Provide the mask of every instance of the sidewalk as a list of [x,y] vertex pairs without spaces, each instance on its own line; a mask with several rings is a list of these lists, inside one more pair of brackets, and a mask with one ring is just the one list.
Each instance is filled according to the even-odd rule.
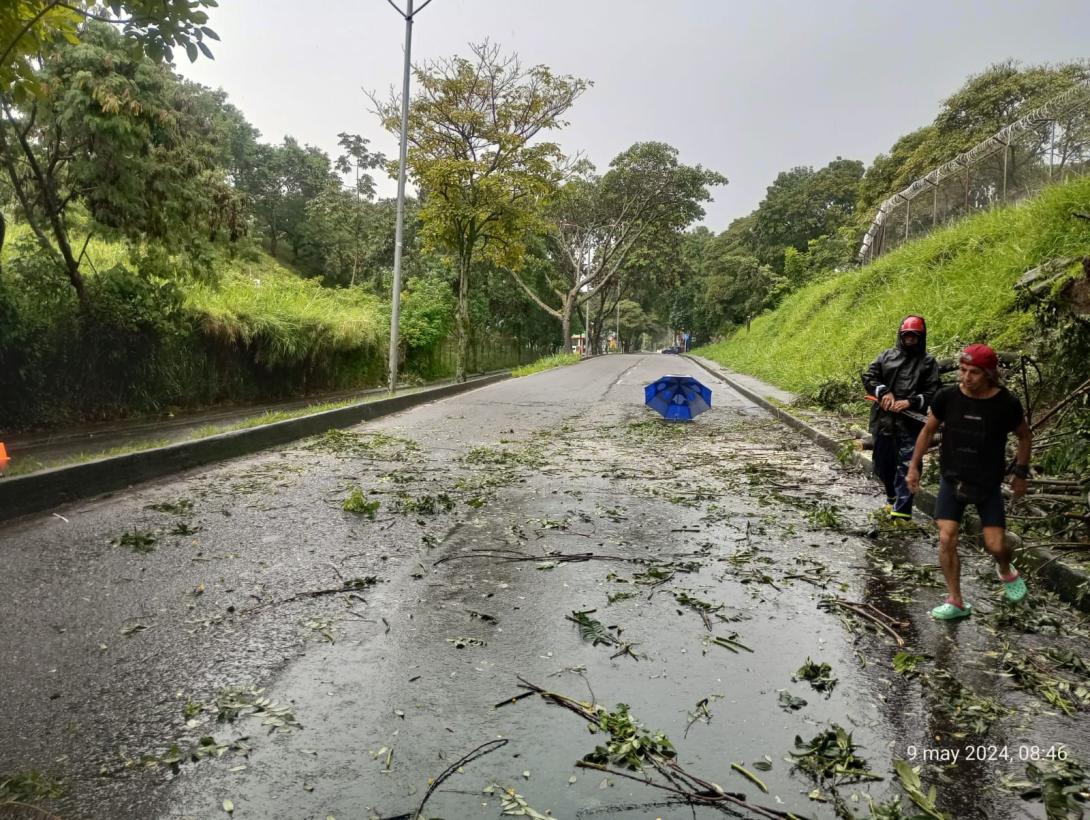
[[[842,460],[850,461],[872,473],[873,464],[869,456],[858,450],[845,448],[854,441],[849,421],[826,414],[804,412],[788,406],[796,397],[789,392],[778,389],[754,377],[733,372],[716,362],[702,357],[685,354],[693,361],[730,386]],[[1008,542],[1015,553],[1017,562],[1027,573],[1027,578],[1039,579],[1062,599],[1079,609],[1090,613],[1090,577],[1084,569],[1065,562],[1065,554],[1025,543],[1017,534],[1007,531]],[[915,497],[916,512],[929,521],[934,510],[935,498],[932,492],[922,489]],[[965,529],[971,532],[980,531],[974,517],[966,516]]]
[[79,499],[100,495],[163,476],[285,444],[304,437],[346,427],[510,378],[508,370],[462,382],[400,391],[391,397],[374,395],[363,401],[350,401],[281,419],[259,416],[254,425],[247,424],[202,436],[189,436],[173,443],[154,441],[120,454],[104,453],[100,457],[0,479],[0,521],[23,516]]
[[[270,421],[265,416],[283,417],[328,409],[339,403],[346,405],[390,398],[387,388],[379,387],[336,391],[276,402],[220,407],[183,413],[118,420],[56,430],[0,434],[12,460],[8,476],[26,475],[55,466],[126,452],[150,449]],[[444,379],[424,384],[400,388],[392,395],[402,396],[453,383],[453,379]]]

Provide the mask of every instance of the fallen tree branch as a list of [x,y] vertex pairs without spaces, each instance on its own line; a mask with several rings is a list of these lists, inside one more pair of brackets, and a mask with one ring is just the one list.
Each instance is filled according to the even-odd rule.
[[434,562],[433,566],[454,560],[481,558],[507,562],[531,562],[554,561],[559,563],[578,562],[584,562],[593,560],[614,561],[641,564],[655,563],[648,559],[586,552],[570,554],[555,552],[533,555],[513,550],[494,549],[492,550],[481,550],[446,556]]
[[855,602],[833,597],[826,597],[818,605],[822,608],[837,607],[847,610],[887,632],[893,637],[898,646],[904,646],[906,641],[895,631],[894,626],[905,626],[905,623],[894,619],[869,604]]
[[[690,803],[711,806],[726,810],[728,804],[760,817],[776,820],[791,820],[796,815],[747,802],[743,794],[727,792],[716,784],[705,780],[687,771],[676,762],[649,752],[645,760],[668,782],[662,783],[654,779],[650,773],[639,775],[614,769],[604,765],[585,760],[578,760],[575,765],[581,768],[594,770],[635,781],[650,787],[676,795]],[[548,702],[572,711],[589,723],[598,725],[600,713],[605,713],[605,708],[595,704],[584,704],[560,694],[543,689],[518,676],[520,687],[531,693],[539,695]]]
[[[303,599],[320,597],[330,595],[353,593],[358,593],[374,584],[366,583],[364,579],[354,578],[343,582],[342,587],[306,591],[295,594],[283,599],[261,603],[247,609],[239,610],[239,614],[249,614],[267,607],[277,606]],[[362,596],[358,597],[366,603]]]

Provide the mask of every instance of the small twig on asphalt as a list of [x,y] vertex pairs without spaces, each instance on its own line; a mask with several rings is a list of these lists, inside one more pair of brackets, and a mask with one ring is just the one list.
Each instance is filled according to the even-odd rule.
[[266,602],[247,609],[239,610],[240,615],[253,613],[267,607],[277,606],[308,598],[314,598],[329,595],[357,593],[358,598],[366,603],[365,599],[358,595],[359,590],[363,587],[355,586],[350,583],[345,583],[341,587],[307,591],[301,592],[280,600]]
[[461,767],[506,745],[509,741],[505,739],[496,739],[480,745],[449,766],[443,773],[436,777],[426,792],[413,817],[418,818],[422,817],[423,808],[430,797],[440,784],[457,771]]
[[611,659],[615,659],[622,656],[629,656],[638,662],[639,658],[637,654],[632,651],[632,647],[637,644],[623,643],[621,647],[617,652],[610,656]]
[[493,705],[492,709],[498,709],[505,706],[513,704],[525,698],[531,697],[537,693],[532,691],[528,691],[519,694]]
[[331,562],[324,562],[333,569],[339,580],[343,583],[344,581],[344,577],[336,566]]

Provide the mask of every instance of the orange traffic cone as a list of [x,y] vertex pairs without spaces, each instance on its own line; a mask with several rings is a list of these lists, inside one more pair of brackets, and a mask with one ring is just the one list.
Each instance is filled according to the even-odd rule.
[[0,441],[0,473],[5,472],[10,461],[6,451],[5,445]]

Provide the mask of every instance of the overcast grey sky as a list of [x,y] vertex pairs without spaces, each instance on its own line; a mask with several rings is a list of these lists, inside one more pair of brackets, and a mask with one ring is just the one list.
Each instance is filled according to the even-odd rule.
[[[595,85],[576,103],[557,139],[567,152],[581,151],[603,171],[612,157],[636,141],[661,140],[678,147],[683,162],[708,166],[728,176],[730,185],[716,189],[704,223],[717,232],[755,208],[778,172],[799,165],[821,166],[839,155],[869,162],[900,136],[932,120],[942,99],[991,63],[1013,58],[1032,65],[1087,57],[1090,5],[1086,0],[882,2],[878,0],[764,0],[434,0],[415,20],[412,53],[414,63],[466,52],[466,44],[488,38],[527,63],[545,63],[556,72],[591,79]],[[404,22],[385,0],[221,0],[209,23],[222,37],[214,60],[179,66],[190,79],[224,90],[270,143],[289,135],[337,155],[337,132],[361,133],[377,149],[396,158],[397,139],[380,129],[361,87],[386,93],[391,85],[400,87]],[[392,196],[397,186],[381,174],[379,195]]]

